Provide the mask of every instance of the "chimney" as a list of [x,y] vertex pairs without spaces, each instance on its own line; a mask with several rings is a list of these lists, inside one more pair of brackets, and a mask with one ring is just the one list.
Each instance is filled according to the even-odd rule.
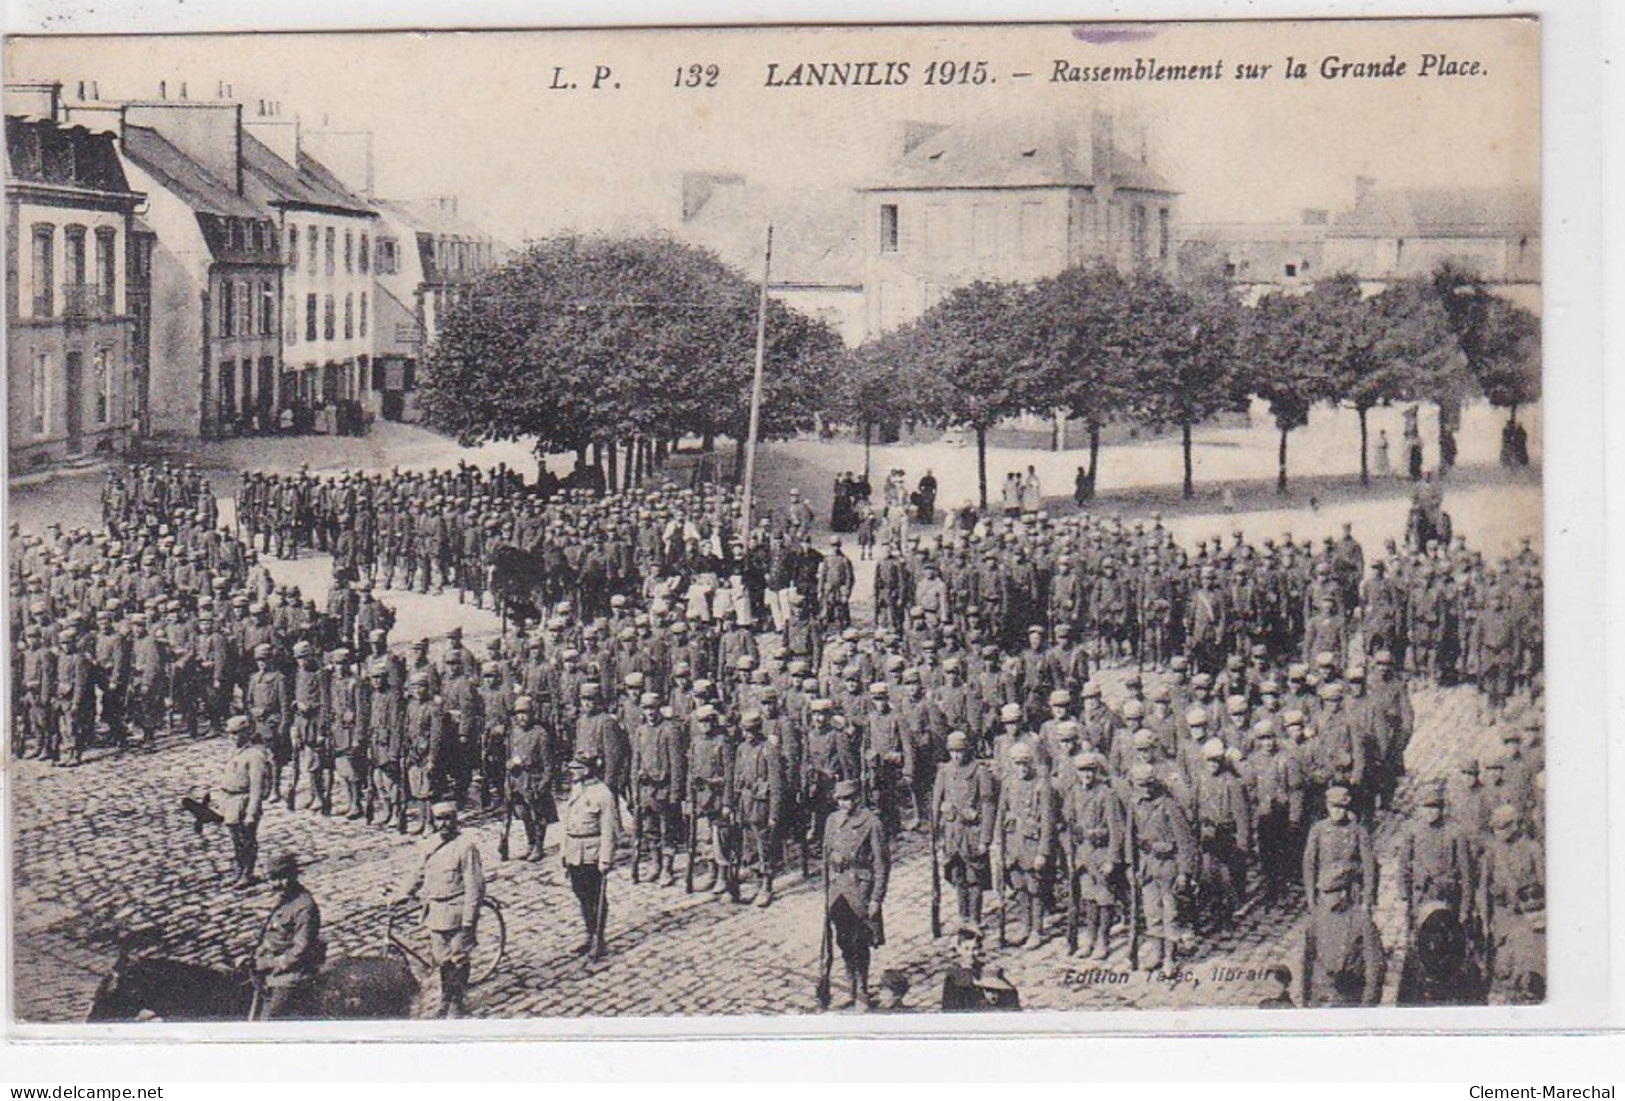
[[367,199],[374,198],[374,173],[373,136],[370,131],[344,131],[324,129],[314,129],[301,134],[301,149],[328,169],[350,190]]
[[721,187],[743,188],[745,181],[743,176],[733,174],[698,172],[684,172],[681,178],[682,188],[682,221],[686,223],[697,217]]
[[238,193],[242,191],[241,166],[242,105],[226,102],[189,102],[179,101],[128,104],[125,113],[126,121],[131,124],[150,127]]
[[113,103],[94,101],[64,105],[62,121],[70,125],[80,125],[93,132],[111,132],[122,141],[124,112],[123,106]]
[[4,84],[5,113],[55,121],[60,121],[62,110],[62,84],[54,82],[23,82]]

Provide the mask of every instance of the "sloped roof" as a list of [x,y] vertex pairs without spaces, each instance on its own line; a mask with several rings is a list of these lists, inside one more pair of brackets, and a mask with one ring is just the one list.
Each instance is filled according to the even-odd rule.
[[[906,153],[894,159],[884,179],[874,182],[868,190],[1003,187],[1097,186],[1108,183],[1120,187],[1172,192],[1177,190],[1154,169],[1111,143],[1093,140],[1089,127],[1034,123],[994,125],[957,125],[933,130]],[[1096,163],[1097,153],[1105,163]]]
[[261,219],[269,216],[265,209],[241,195],[151,128],[127,123],[124,129],[124,149],[127,156],[168,190],[174,193],[196,212],[221,216]]
[[297,155],[297,165],[289,164],[245,128],[242,133],[242,154],[245,173],[245,187],[257,200],[274,205],[289,205],[330,210],[367,216],[373,213],[365,200],[351,193],[330,170],[302,151]]
[[416,231],[435,235],[481,240],[490,239],[490,233],[445,207],[437,200],[397,200],[375,199],[374,205],[394,214]]
[[1529,188],[1432,188],[1386,189],[1371,188],[1361,195],[1352,210],[1335,217],[1328,233],[1330,237],[1464,237],[1540,234],[1540,206],[1538,192]]
[[12,115],[4,118],[10,182],[43,184],[113,194],[133,194],[117,154],[112,133],[92,131],[82,126],[63,126],[53,121]]
[[859,213],[856,197],[823,191],[799,191],[777,194],[735,176],[713,176],[718,183],[699,203],[691,205],[678,231],[682,238],[710,250],[749,279],[759,280],[763,261],[766,228],[770,221],[774,230],[771,280],[774,285],[850,286],[861,282],[860,252],[857,239]]

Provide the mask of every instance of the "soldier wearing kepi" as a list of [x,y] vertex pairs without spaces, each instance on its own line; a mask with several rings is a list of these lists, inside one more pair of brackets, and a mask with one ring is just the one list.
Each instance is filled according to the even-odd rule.
[[830,923],[845,966],[850,988],[850,999],[842,1004],[864,1012],[873,1005],[867,983],[872,949],[885,944],[883,906],[890,874],[890,854],[879,817],[868,807],[860,803],[861,787],[855,780],[841,780],[835,787],[837,810],[827,819],[822,842],[829,875],[826,920]]
[[1118,873],[1126,862],[1127,828],[1125,808],[1110,784],[1104,781],[1108,765],[1103,754],[1089,748],[1072,758],[1079,780],[1067,790],[1062,799],[1061,810],[1071,883],[1068,896],[1074,899],[1080,913],[1068,919],[1081,925],[1078,948],[1085,955],[1101,960],[1108,956]]
[[596,961],[605,955],[604,933],[607,923],[606,879],[613,865],[618,823],[618,812],[614,796],[598,777],[596,759],[577,757],[570,762],[571,791],[563,811],[564,834],[560,846],[564,867],[579,905],[587,936],[575,953]]
[[1014,894],[1014,911],[1023,916],[1023,933],[1012,942],[1018,946],[1032,942],[1035,947],[1043,942],[1043,882],[1049,870],[1049,859],[1054,836],[1053,798],[1048,780],[1037,771],[1033,749],[1029,744],[1019,743],[1010,751],[1011,771],[999,790],[998,815],[1005,881]]
[[959,921],[980,924],[984,892],[992,887],[990,852],[996,821],[997,793],[989,764],[971,753],[969,738],[964,731],[952,731],[946,740],[951,761],[938,767],[932,823],[939,839],[942,876],[956,888]]
[[737,748],[732,772],[733,794],[732,802],[744,834],[744,848],[740,855],[741,865],[754,864],[758,877],[757,906],[764,908],[772,903],[776,852],[775,840],[784,811],[786,781],[784,763],[779,751],[765,737],[762,715],[759,711],[748,711],[741,718],[745,739]]
[[422,904],[422,920],[430,938],[431,959],[438,970],[441,987],[442,1017],[462,1017],[480,908],[484,896],[485,880],[479,849],[472,837],[459,831],[456,803],[450,801],[439,801],[430,808],[436,835],[428,844],[422,862],[399,896],[418,899]]
[[511,813],[520,819],[526,836],[527,848],[521,859],[534,862],[542,859],[547,825],[558,820],[552,787],[556,770],[548,731],[537,722],[533,699],[528,696],[520,696],[514,701],[512,730],[509,737],[506,799],[511,803]]
[[1164,791],[1151,764],[1143,761],[1133,764],[1129,772],[1135,794],[1128,813],[1134,865],[1132,889],[1138,893],[1139,907],[1144,916],[1145,934],[1152,942],[1152,951],[1142,954],[1141,965],[1148,973],[1163,966],[1165,976],[1174,974],[1179,930],[1177,918],[1179,896],[1186,890],[1195,872],[1197,857],[1196,842],[1186,817],[1174,799]]
[[227,720],[226,731],[236,739],[236,749],[227,766],[215,803],[231,838],[237,874],[231,885],[234,889],[244,889],[258,882],[255,870],[258,853],[257,833],[265,801],[274,791],[270,755],[247,716],[237,715]]
[[310,1003],[311,987],[325,957],[325,946],[320,938],[321,920],[319,908],[308,890],[298,881],[299,863],[293,852],[282,852],[272,859],[266,874],[278,891],[278,900],[263,924],[251,963],[256,979],[255,1020],[294,1019],[310,1016],[315,1008]]

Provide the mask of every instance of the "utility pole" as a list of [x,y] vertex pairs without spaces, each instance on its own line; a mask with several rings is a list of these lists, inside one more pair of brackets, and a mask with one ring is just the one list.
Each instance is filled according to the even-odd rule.
[[752,527],[752,516],[755,466],[764,373],[766,323],[771,266],[773,229],[770,223],[768,228],[757,324],[755,359],[745,460],[741,536],[747,545]]

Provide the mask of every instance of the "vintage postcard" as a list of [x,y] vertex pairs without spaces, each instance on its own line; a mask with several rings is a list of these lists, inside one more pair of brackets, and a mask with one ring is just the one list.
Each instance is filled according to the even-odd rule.
[[14,1024],[435,1019],[798,1017],[874,1027],[932,1014],[1126,1010],[1235,1009],[1264,1029],[1286,1008],[1541,1006],[1548,997],[1542,366],[1541,24],[1536,18],[23,37],[5,43],[9,700],[9,1001]]

